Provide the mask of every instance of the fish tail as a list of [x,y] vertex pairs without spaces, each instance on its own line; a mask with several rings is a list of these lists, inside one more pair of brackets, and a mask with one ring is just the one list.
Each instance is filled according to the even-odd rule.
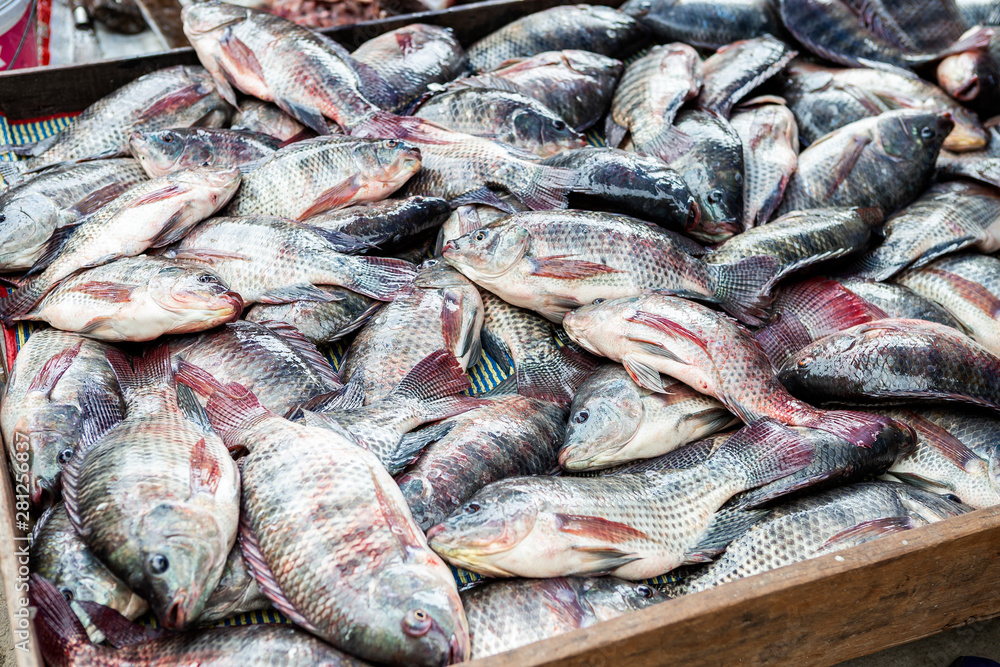
[[774,367],[779,369],[788,357],[812,342],[812,338],[807,329],[793,313],[783,312],[770,321],[762,328],[753,333],[752,336],[761,346]]
[[811,463],[815,455],[815,448],[811,443],[793,430],[769,418],[762,418],[745,427],[724,443],[709,460],[721,459],[731,461],[745,476],[745,484],[741,490],[748,490],[778,480],[802,469]]
[[[51,664],[83,664],[93,661],[103,651],[91,643],[84,627],[68,602],[52,583],[38,574],[30,574],[30,592],[31,603],[38,609],[35,619],[35,627],[38,635],[39,643],[46,661]],[[80,659],[91,657],[90,661]]]
[[408,398],[426,401],[452,396],[470,388],[470,381],[452,352],[444,349],[433,352],[416,364],[392,390],[391,395],[397,398]]
[[25,318],[35,306],[49,291],[41,280],[27,280],[17,290],[7,296],[0,299],[0,320],[6,326],[12,326],[14,322]]
[[760,255],[746,258],[730,264],[707,264],[709,272],[713,278],[715,286],[714,292],[722,308],[744,323],[760,325],[767,316],[766,308],[770,301],[769,291],[772,284],[778,276],[779,266],[775,258]]
[[841,438],[857,446],[871,448],[879,441],[884,439],[891,431],[909,430],[911,438],[915,437],[912,428],[885,416],[862,412],[837,410],[839,411],[820,411],[814,416],[804,420],[796,425],[821,430]]
[[588,355],[567,345],[556,350],[547,350],[544,354],[521,360],[516,364],[515,373],[518,391],[523,395],[559,404],[571,403],[577,389],[592,373],[596,365],[595,360]]
[[182,359],[178,361],[176,380],[204,396],[208,397],[206,408],[212,426],[231,450],[241,445],[233,440],[239,432],[264,419],[274,416],[272,412],[262,406],[253,392],[237,383],[231,383],[224,385],[208,372]]
[[109,348],[105,354],[119,383],[126,402],[131,404],[138,396],[152,390],[161,391],[172,386],[170,380],[172,376],[169,351],[167,344],[161,344],[148,351],[141,357],[133,357],[131,364],[127,355],[115,348]]
[[642,145],[642,151],[657,157],[668,164],[672,162],[690,150],[694,143],[691,137],[682,131],[671,125],[666,128],[650,141]]
[[502,185],[506,188],[525,205],[534,210],[565,209],[568,204],[568,193],[576,185],[578,177],[576,170],[522,162],[515,166],[517,177]]
[[19,161],[0,161],[0,175],[3,179],[5,189],[16,185],[26,178],[25,173],[24,163]]
[[942,58],[946,56],[959,54],[968,51],[988,49],[995,31],[996,27],[988,27],[978,26],[969,30],[957,41],[950,46],[936,54],[936,58]]
[[382,301],[391,301],[403,290],[411,284],[416,274],[416,267],[409,262],[393,258],[373,257],[352,257],[352,266],[349,283],[343,286],[361,294]]

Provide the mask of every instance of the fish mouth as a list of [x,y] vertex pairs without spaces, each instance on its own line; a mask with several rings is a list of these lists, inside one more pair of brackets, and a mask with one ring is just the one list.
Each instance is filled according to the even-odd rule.
[[245,305],[244,301],[239,293],[232,291],[226,291],[221,297],[221,299],[230,305],[234,311],[234,319],[238,319],[243,310]]
[[184,607],[187,597],[187,593],[180,593],[172,602],[165,614],[162,623],[165,628],[175,630],[179,630],[185,627],[187,619],[187,611]]
[[30,497],[32,504],[41,509],[45,509],[55,504],[57,494],[52,484],[41,479],[36,478],[31,490]]
[[980,92],[980,83],[978,75],[974,75],[965,83],[956,89],[952,94],[956,99],[965,102],[973,101],[977,98]]
[[458,635],[457,633],[453,633],[449,639],[448,644],[448,651],[443,664],[446,665],[456,664],[464,661],[467,657],[466,644]]

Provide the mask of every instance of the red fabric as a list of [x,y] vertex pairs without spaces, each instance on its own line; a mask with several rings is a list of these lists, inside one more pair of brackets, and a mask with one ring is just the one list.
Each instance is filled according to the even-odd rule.
[[48,66],[50,62],[50,30],[52,5],[51,0],[38,0],[37,11],[37,25],[38,45],[39,63],[43,66]]

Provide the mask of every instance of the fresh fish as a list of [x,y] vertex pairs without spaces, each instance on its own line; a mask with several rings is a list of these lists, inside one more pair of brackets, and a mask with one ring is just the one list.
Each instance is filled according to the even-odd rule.
[[790,179],[778,215],[801,209],[834,206],[880,207],[887,216],[912,201],[927,188],[933,175],[935,163],[942,143],[954,127],[954,122],[945,114],[912,110],[897,110],[852,123],[832,132],[810,146],[799,155],[797,170]]
[[62,234],[53,237],[45,253],[14,293],[0,300],[0,317],[6,325],[23,316],[62,280],[80,269],[102,265],[119,258],[138,255],[148,249],[165,246],[184,236],[193,226],[225,205],[239,185],[240,175],[236,169],[198,168],[139,183],[130,188],[116,199]]
[[61,330],[78,332],[88,337],[110,342],[133,341],[149,341],[170,333],[188,333],[206,330],[239,318],[243,303],[239,295],[229,289],[217,275],[199,266],[158,257],[139,256],[119,259],[107,264],[79,272],[64,280],[28,313],[23,319],[44,321]]
[[821,339],[804,348],[786,362],[779,372],[780,382],[796,395],[830,401],[897,403],[910,399],[937,401],[958,401],[1000,410],[1000,359],[965,335],[949,327],[920,320],[883,319],[853,327]]
[[173,338],[169,341],[173,362],[182,359],[205,370],[226,383],[237,383],[256,393],[261,403],[271,410],[282,414],[313,397],[340,389],[342,385],[332,367],[315,347],[292,327],[282,322],[257,323],[236,321],[212,332]]
[[[469,654],[468,627],[451,571],[428,547],[422,532],[414,523],[399,488],[374,455],[352,442],[348,435],[290,422],[262,407],[253,394],[237,384],[223,385],[185,364],[180,376],[209,397],[207,409],[214,428],[221,433],[228,447],[249,450],[241,465],[243,485],[240,545],[259,585],[277,609],[297,624],[337,647],[372,662],[437,666],[463,661]],[[316,567],[300,567],[303,562],[322,564]]]
[[884,229],[885,240],[881,245],[868,252],[849,268],[849,272],[856,277],[886,280],[907,268],[918,268],[943,255],[967,248],[975,248],[986,254],[1000,249],[1000,195],[993,188],[963,181],[935,184],[910,205],[888,219]]
[[17,493],[29,497],[34,506],[43,507],[51,505],[58,497],[62,470],[77,450],[85,424],[80,409],[85,394],[92,393],[111,405],[122,405],[118,383],[105,357],[107,345],[82,338],[75,334],[47,329],[32,334],[17,353],[0,409],[0,421]]
[[232,290],[239,293],[245,303],[285,303],[298,300],[329,300],[329,296],[314,285],[337,285],[379,300],[390,300],[406,287],[414,275],[413,265],[400,260],[376,257],[357,257],[337,252],[345,248],[337,243],[344,236],[285,219],[262,214],[248,217],[218,217],[207,221],[162,254],[168,257],[201,263],[219,275]]
[[508,216],[509,212],[489,206],[479,204],[477,205],[464,205],[457,207],[443,224],[439,232],[434,248],[434,256],[440,257],[443,246],[449,241],[459,238],[492,222]]
[[987,48],[972,49],[946,57],[937,65],[936,79],[941,88],[954,99],[987,113],[995,109],[1000,96],[1000,38],[995,33]]
[[329,344],[361,328],[377,311],[382,303],[342,288],[320,287],[331,299],[327,301],[296,301],[284,304],[257,304],[244,315],[246,320],[258,323],[269,321],[278,321],[287,323],[296,329],[307,339],[315,345]]
[[412,286],[378,311],[359,332],[349,349],[341,373],[344,383],[351,382],[359,387],[368,403],[386,396],[418,362],[437,350],[446,349],[457,358],[463,371],[476,363],[480,354],[480,336],[484,315],[483,302],[476,287],[460,274],[438,260],[428,260],[420,268]]
[[799,147],[796,120],[791,111],[783,105],[770,103],[736,111],[731,120],[731,124],[741,139],[745,169],[744,198],[744,229],[762,225],[768,222],[780,203],[789,180],[797,168]]
[[203,625],[226,619],[238,614],[270,607],[270,602],[260,589],[242,554],[238,542],[230,552],[218,585],[211,595],[198,619],[199,623]]
[[862,279],[842,277],[834,277],[833,279],[855,295],[876,308],[886,313],[888,317],[904,319],[921,319],[946,325],[961,330],[962,326],[947,310],[907,288],[895,283],[882,283]]
[[369,39],[351,54],[354,59],[371,67],[386,81],[397,97],[395,111],[406,107],[422,96],[431,84],[442,84],[453,80],[465,73],[468,66],[464,50],[449,28],[418,23],[414,23]]
[[426,236],[441,225],[451,212],[451,208],[445,200],[433,197],[414,196],[402,199],[392,199],[349,207],[316,215],[304,220],[307,224],[327,230],[349,235],[360,241],[390,250],[404,247]]
[[501,394],[484,398],[485,405],[442,422],[440,428],[445,434],[427,447],[415,464],[396,480],[417,523],[424,531],[443,521],[487,484],[514,476],[547,474],[556,464],[556,456],[565,428],[566,408],[553,403],[515,394]]
[[671,383],[664,393],[653,392],[635,384],[625,369],[617,364],[608,364],[600,368],[581,386],[573,400],[565,441],[559,454],[560,464],[566,470],[575,472],[602,469],[641,459],[657,457],[699,440],[738,422],[721,403],[690,388],[679,382]]
[[977,151],[958,153],[942,150],[937,161],[937,173],[942,180],[957,177],[970,179],[1000,187],[1000,130],[997,126],[1000,121],[997,117],[985,122],[985,126],[989,139],[989,143],[985,148]]
[[114,199],[132,186],[147,179],[136,160],[126,159],[108,159],[74,165],[42,174],[0,194],[0,271],[16,271],[30,268],[42,255],[46,245],[56,229],[70,225]]
[[301,135],[306,127],[274,105],[253,98],[249,98],[240,103],[238,108],[232,119],[231,129],[241,131],[265,134],[273,137],[281,141],[285,141]]
[[256,161],[272,154],[278,149],[280,141],[268,135],[225,129],[188,128],[134,132],[129,140],[129,150],[137,159],[150,178],[156,178],[175,171],[202,166],[233,167]]
[[[118,422],[103,415],[99,405],[93,407],[95,422],[93,442],[74,456],[63,472],[63,494],[69,519],[97,557],[132,590],[147,600],[162,627],[181,630],[195,621],[218,582],[235,539],[240,507],[238,470],[222,441],[213,431],[192,392],[176,387],[166,345],[160,345],[131,363],[119,350],[108,349],[106,354],[121,387],[126,403],[124,419]],[[84,403],[84,415],[91,411]]]
[[715,49],[737,41],[782,33],[775,0],[652,0],[630,0],[621,6],[621,11],[640,20],[660,42],[682,41],[700,48]]
[[687,469],[584,478],[558,477],[523,477],[504,480],[485,487],[444,522],[427,531],[431,547],[456,566],[492,576],[554,577],[559,576],[611,574],[633,580],[659,576],[683,564],[705,562],[718,553],[735,531],[746,527],[736,522],[713,521],[715,512],[733,495],[784,476],[802,467],[813,456],[808,446],[777,423],[763,419],[730,439],[705,461]]
[[728,118],[733,106],[753,90],[781,71],[798,53],[770,34],[752,39],[735,42],[721,48],[704,62],[702,69],[704,80],[701,92],[697,101],[699,108]]
[[568,405],[579,386],[595,368],[597,362],[571,344],[559,346],[556,339],[557,329],[552,323],[534,314],[511,305],[490,293],[484,293],[485,317],[482,333],[483,345],[492,358],[502,363],[509,358],[512,365],[518,393],[526,396]]
[[614,58],[626,56],[641,48],[645,42],[646,30],[632,18],[610,7],[581,5],[555,7],[534,13],[510,23],[473,44],[467,51],[472,70],[479,73],[494,70],[510,59],[528,57],[549,51],[568,49],[582,49]]
[[[682,231],[696,228],[700,219],[700,210],[682,177],[657,158],[638,155],[632,152],[609,148],[588,147],[569,151],[545,160],[542,164],[577,170],[577,182],[569,196],[570,207],[588,210],[603,210],[635,216],[675,231]],[[463,233],[449,238],[456,238],[474,229],[468,226]]]
[[472,640],[471,659],[483,658],[579,629],[586,628],[636,610],[644,609],[668,598],[651,586],[612,578],[574,578],[537,580],[500,581],[477,586],[461,595],[467,612]]

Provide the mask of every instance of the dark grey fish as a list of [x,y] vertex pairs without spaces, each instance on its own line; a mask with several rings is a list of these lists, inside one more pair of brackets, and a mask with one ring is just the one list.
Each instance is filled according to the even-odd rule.
[[734,105],[759,86],[783,69],[798,53],[770,34],[754,39],[735,42],[721,48],[712,56],[705,60],[702,66],[704,81],[697,103],[700,108],[728,118]]
[[233,167],[252,162],[273,154],[279,147],[281,141],[269,135],[233,130],[207,128],[184,128],[163,130],[134,132],[129,140],[129,150],[150,177],[156,178],[178,170],[202,166]]
[[893,283],[884,283],[868,280],[841,276],[832,278],[852,293],[893,318],[927,320],[962,330],[962,326],[946,309],[903,286]]
[[255,99],[251,98],[242,101],[233,117],[231,129],[265,134],[276,138],[282,141],[286,141],[303,133],[306,127],[274,105]]
[[245,314],[245,319],[252,322],[261,323],[269,321],[278,321],[287,323],[296,329],[307,339],[316,345],[329,344],[359,329],[375,314],[381,303],[375,300],[342,288],[319,286],[320,290],[330,297],[330,301],[297,301],[281,304],[257,304]]
[[656,38],[661,42],[682,41],[701,48],[718,48],[739,40],[761,37],[768,34],[777,35],[781,33],[781,25],[775,0],[641,0],[630,0],[621,6],[621,11],[638,19],[651,30]]
[[413,196],[402,199],[392,199],[354,206],[334,211],[328,211],[306,219],[305,223],[325,230],[339,232],[387,251],[398,249],[427,236],[441,225],[451,212],[451,208],[445,200],[433,197]]
[[798,165],[798,132],[795,119],[791,111],[783,105],[764,102],[762,98],[760,103],[745,109],[740,109],[731,117],[731,124],[742,140],[745,172],[744,197],[744,228],[766,224],[781,201],[787,184]]

